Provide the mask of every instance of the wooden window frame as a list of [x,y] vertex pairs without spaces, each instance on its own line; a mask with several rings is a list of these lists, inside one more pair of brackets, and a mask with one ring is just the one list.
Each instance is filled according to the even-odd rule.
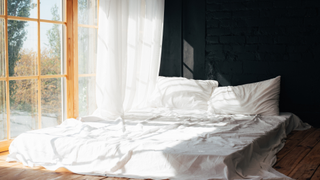
[[[6,81],[6,100],[7,122],[7,140],[0,141],[0,152],[7,151],[9,146],[13,139],[10,138],[10,105],[9,86],[9,80],[30,79],[38,79],[38,115],[39,113],[38,127],[41,128],[41,79],[46,78],[53,78],[66,77],[66,108],[67,118],[77,118],[79,114],[79,100],[78,81],[78,77],[84,77],[95,76],[95,74],[78,74],[78,27],[98,28],[98,25],[95,26],[78,24],[78,0],[64,0],[65,9],[64,7],[65,19],[62,21],[55,21],[40,19],[40,0],[37,0],[38,6],[38,14],[37,18],[31,18],[11,16],[7,16],[7,0],[5,0],[4,7],[4,15],[0,15],[0,19],[4,19],[5,25],[5,49],[5,63],[6,77],[0,77],[0,81]],[[9,65],[8,52],[8,39],[7,41],[8,33],[7,28],[8,20],[14,20],[33,21],[38,23],[38,55],[37,59],[38,67],[38,72],[37,76],[17,77],[9,77],[9,70],[8,63]],[[45,22],[50,23],[61,24],[65,25],[66,30],[65,49],[66,53],[65,60],[66,70],[65,74],[59,75],[41,75],[40,52],[40,22]],[[99,0],[97,0],[97,6],[99,7]],[[98,9],[98,16],[99,18],[99,8]]]
[[78,40],[78,0],[66,0],[67,4],[66,9],[68,9],[68,11],[66,11],[67,33],[67,38],[66,53],[67,55],[66,59],[67,65],[66,63],[67,69],[66,67],[67,79],[67,88],[66,92],[67,102],[67,118],[74,118],[78,117],[78,102],[79,104],[78,95]]

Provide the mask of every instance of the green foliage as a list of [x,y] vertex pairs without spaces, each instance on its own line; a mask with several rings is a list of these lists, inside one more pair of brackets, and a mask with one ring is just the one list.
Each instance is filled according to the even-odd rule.
[[[11,99],[10,104],[13,109],[31,113],[32,116],[37,115],[38,95],[38,83],[34,80],[18,80],[13,82],[10,88],[10,95]],[[41,48],[41,75],[60,74],[61,62],[61,31],[58,24],[53,24],[51,29],[49,29],[46,33],[48,40],[48,44],[44,44],[47,46]],[[61,78],[49,78],[47,79],[41,79],[41,103],[42,115],[54,115],[58,118],[58,122],[61,122],[61,101],[62,103],[61,94]],[[14,52],[18,54],[12,62],[12,75],[17,76],[29,76],[33,74],[37,71],[37,52],[29,49],[21,49],[25,40],[26,31],[22,28],[15,28],[12,33],[13,34],[12,38],[24,34],[23,38],[19,38],[19,48]],[[53,16],[53,20],[59,20],[58,10],[58,6],[54,6],[51,10]],[[12,48],[16,44],[15,40],[11,38]],[[25,26],[21,22],[18,26]],[[19,23],[15,21],[12,23]],[[13,56],[11,56],[12,60]]]
[[[25,41],[26,37],[25,38],[26,34],[27,33],[25,29],[27,21],[21,21],[9,20],[8,23],[8,45],[9,67],[9,74],[11,77],[14,73],[14,68],[16,63],[19,59],[19,52],[23,46],[23,42]],[[31,6],[30,0],[7,0],[8,6],[8,15],[13,16],[28,17],[30,16],[30,12]]]
[[30,15],[30,11],[32,7],[31,1],[29,0],[7,0],[8,8],[8,15],[13,16],[25,17],[29,17]]
[[[14,70],[16,63],[20,58],[20,54],[19,53],[21,49],[26,38],[27,33],[25,29],[27,22],[25,21],[8,20],[8,46],[9,68],[9,76],[13,76],[14,74]],[[12,16],[29,17],[30,15],[30,11],[31,7],[30,0],[7,0],[7,7],[8,15]],[[10,89],[12,96],[16,93],[14,86],[16,81],[12,81],[12,83],[10,83]],[[14,103],[14,97],[13,99],[11,95],[10,98],[11,103]]]

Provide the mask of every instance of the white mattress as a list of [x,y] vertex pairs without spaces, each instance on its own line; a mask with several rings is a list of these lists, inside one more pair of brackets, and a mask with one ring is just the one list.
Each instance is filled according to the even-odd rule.
[[290,113],[283,113],[279,116],[243,116],[229,115],[220,116],[207,114],[203,112],[187,112],[157,111],[151,110],[147,112],[134,112],[123,117],[124,121],[120,118],[113,121],[102,121],[95,117],[85,117],[80,120],[70,119],[63,122],[60,126],[31,131],[19,135],[11,144],[7,161],[18,161],[28,166],[43,166],[48,169],[53,170],[63,166],[74,173],[136,178],[171,179],[241,179],[245,178],[258,179],[266,179],[275,178],[286,179],[289,178],[272,169],[272,165],[276,162],[276,154],[284,145],[286,135],[294,129],[305,129],[310,126],[303,124],[298,117]]

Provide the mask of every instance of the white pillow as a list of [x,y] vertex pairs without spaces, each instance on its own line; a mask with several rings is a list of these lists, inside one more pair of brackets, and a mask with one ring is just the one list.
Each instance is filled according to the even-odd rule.
[[148,104],[152,107],[164,107],[172,109],[195,110],[203,110],[207,111],[208,107],[207,101],[208,101],[214,89],[218,86],[218,82],[213,80],[198,80],[188,79],[181,77],[163,77],[159,76],[155,89],[152,94]]
[[215,89],[209,101],[208,102],[209,106],[208,110],[212,113],[219,114],[257,114],[269,116],[275,116],[279,115],[279,105],[280,83],[280,75],[278,77],[260,82],[235,86],[219,87]]

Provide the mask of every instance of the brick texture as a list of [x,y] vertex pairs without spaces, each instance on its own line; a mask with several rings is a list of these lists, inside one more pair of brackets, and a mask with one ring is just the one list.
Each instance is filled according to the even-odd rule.
[[320,0],[221,0],[206,0],[206,73],[208,79],[218,79],[221,85],[235,85],[268,79],[278,75],[282,75],[280,102],[280,110],[293,112],[309,119],[302,119],[314,125],[319,126],[320,124],[316,117],[319,115],[320,101],[319,85],[320,79]]

